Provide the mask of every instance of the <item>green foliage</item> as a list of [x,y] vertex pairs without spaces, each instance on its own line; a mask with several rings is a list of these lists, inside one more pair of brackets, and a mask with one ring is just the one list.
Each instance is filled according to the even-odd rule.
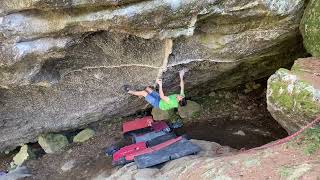
[[173,113],[170,113],[169,121],[172,122],[176,122],[177,120],[181,120],[179,115],[177,113],[171,112]]
[[320,22],[319,18],[320,12],[320,4],[318,0],[310,0],[310,2],[306,9],[305,8],[303,19],[302,18],[300,29],[302,33],[304,41],[304,45],[307,51],[312,54],[312,56],[316,57],[320,57],[320,33],[319,35]]
[[285,110],[292,111],[293,107],[298,114],[303,114],[307,117],[313,117],[317,115],[320,110],[319,103],[314,100],[313,87],[307,83],[301,80],[295,83],[290,93],[289,91],[288,93],[289,81],[284,81],[282,80],[291,76],[288,75],[291,75],[288,70],[284,69],[280,69],[278,72],[278,78],[269,83],[269,87],[272,91],[272,98],[270,98],[270,101],[281,106]]
[[196,111],[198,112],[194,112],[192,115],[192,118],[199,118],[201,115],[200,111]]
[[287,177],[291,174],[292,170],[292,168],[285,166],[284,166],[280,168],[279,173],[281,177]]
[[305,131],[304,136],[304,137],[303,141],[306,145],[304,149],[305,154],[310,155],[317,151],[320,147],[320,125],[316,126],[318,127],[312,128],[311,128]]

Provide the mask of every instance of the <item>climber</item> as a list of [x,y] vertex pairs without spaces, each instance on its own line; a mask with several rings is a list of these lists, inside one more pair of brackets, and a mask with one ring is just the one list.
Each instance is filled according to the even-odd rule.
[[126,92],[132,95],[145,97],[145,100],[150,103],[153,107],[158,108],[162,110],[168,110],[179,107],[177,105],[184,106],[187,104],[184,93],[184,83],[183,78],[186,71],[187,73],[187,69],[182,69],[184,70],[179,71],[180,82],[180,86],[181,90],[180,89],[180,94],[175,94],[167,96],[164,95],[162,87],[162,80],[158,78],[156,82],[159,86],[159,94],[155,91],[154,91],[149,87],[142,91],[136,91],[130,90],[128,86],[124,87]]

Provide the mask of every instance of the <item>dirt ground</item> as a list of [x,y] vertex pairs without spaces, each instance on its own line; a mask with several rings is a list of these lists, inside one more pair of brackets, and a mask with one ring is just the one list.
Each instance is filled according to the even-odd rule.
[[7,168],[8,167],[10,166],[10,162],[11,162],[16,152],[19,152],[17,151],[13,152],[8,155],[2,154],[0,154],[0,171],[5,171]]
[[[289,142],[289,144],[275,146],[263,151],[256,151],[239,153],[239,159],[245,160],[244,165],[248,167],[240,166],[234,166],[232,171],[228,172],[230,176],[238,179],[252,180],[257,179],[289,179],[312,180],[320,180],[320,174],[319,170],[320,166],[319,159],[320,161],[320,150],[311,155],[306,155],[300,148],[291,146]],[[225,161],[233,157],[226,157]],[[259,160],[255,162],[253,160]]]
[[[218,92],[210,101],[211,105],[206,104],[202,99],[193,99],[204,104],[203,114],[195,121],[185,122],[184,127],[176,132],[179,134],[188,134],[191,138],[217,142],[238,149],[256,147],[277,139],[284,137],[286,133],[272,118],[266,109],[265,98],[265,92],[263,89],[257,92],[247,94],[235,92],[220,95]],[[31,172],[33,176],[24,179],[40,180],[47,179],[61,179],[65,180],[80,179],[90,179],[103,172],[109,174],[116,169],[111,167],[111,158],[106,156],[104,152],[106,147],[121,140],[123,135],[120,134],[122,119],[106,122],[102,122],[91,125],[97,132],[95,137],[88,141],[82,144],[72,144],[66,148],[63,152],[52,154],[46,154],[35,160],[28,160],[25,164]],[[7,156],[0,158],[0,167],[2,171],[12,157]],[[213,113],[212,109],[216,109]]]
[[236,149],[248,149],[266,144],[267,143],[283,137],[282,134],[276,134],[277,132],[267,130],[266,128],[261,128],[251,124],[249,124],[245,121],[241,121],[231,124],[227,122],[223,121],[223,122],[203,121],[199,122],[187,124],[182,128],[177,130],[177,134],[186,134],[193,139],[205,140],[215,142],[225,146],[229,146]]
[[[32,177],[24,178],[27,179],[37,180],[50,179],[60,180],[85,179],[89,179],[94,176],[95,176],[101,172],[111,172],[112,168],[111,162],[113,160],[105,155],[105,148],[115,142],[119,141],[123,137],[120,133],[120,126],[121,122],[116,120],[111,122],[106,123],[102,123],[96,124],[94,128],[95,128],[97,133],[95,137],[84,143],[80,144],[72,144],[68,147],[64,151],[60,153],[50,154],[45,155],[39,159],[35,160],[31,160],[26,163],[26,165],[31,171],[33,175]],[[63,165],[69,162],[73,162],[71,166],[70,170],[65,171],[61,170]]]

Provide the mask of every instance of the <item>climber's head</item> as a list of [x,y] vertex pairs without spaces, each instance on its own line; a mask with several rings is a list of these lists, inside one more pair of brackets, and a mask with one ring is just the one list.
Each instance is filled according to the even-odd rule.
[[186,106],[187,104],[187,102],[184,96],[180,95],[177,95],[177,99],[179,103],[180,106]]

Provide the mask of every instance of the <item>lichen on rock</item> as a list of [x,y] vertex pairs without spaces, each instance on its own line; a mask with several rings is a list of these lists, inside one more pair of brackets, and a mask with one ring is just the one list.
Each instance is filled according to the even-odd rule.
[[87,128],[85,129],[80,132],[73,138],[73,142],[81,143],[86,141],[93,137],[95,135],[95,131],[93,129]]
[[200,104],[197,103],[193,101],[187,100],[187,105],[185,106],[179,106],[178,109],[178,113],[181,118],[188,119],[197,118],[201,112],[201,108]]
[[304,45],[308,52],[314,56],[315,57],[320,57],[320,18],[319,20],[320,12],[320,4],[318,0],[310,0],[308,5],[304,12],[303,18],[301,22],[300,29],[301,32],[303,36]]
[[297,131],[315,118],[320,114],[320,79],[318,75],[320,65],[319,60],[312,58],[307,59],[300,59],[296,61],[291,71],[284,69],[280,69],[273,75],[269,78],[268,83],[268,90],[267,95],[268,109],[276,120],[291,134]]
[[61,151],[61,150],[69,144],[68,140],[65,135],[59,134],[55,134],[52,133],[48,134],[40,135],[38,139],[38,142],[43,149],[46,153],[53,153]]

